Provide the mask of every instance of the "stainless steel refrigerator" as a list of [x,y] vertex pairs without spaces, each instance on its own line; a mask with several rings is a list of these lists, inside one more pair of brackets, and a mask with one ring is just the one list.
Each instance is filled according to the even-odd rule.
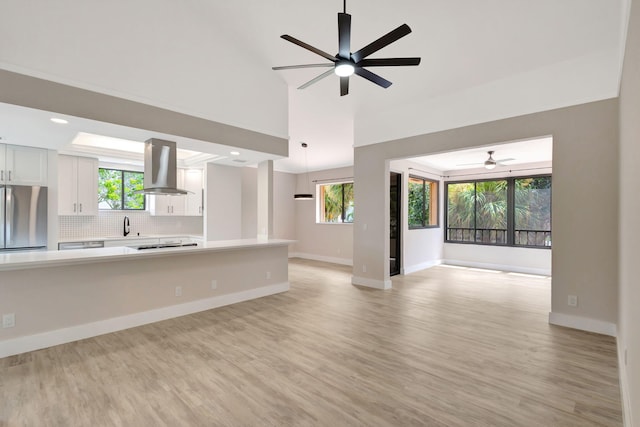
[[9,185],[0,187],[0,251],[25,249],[46,249],[47,245],[47,187],[37,186],[24,186]]

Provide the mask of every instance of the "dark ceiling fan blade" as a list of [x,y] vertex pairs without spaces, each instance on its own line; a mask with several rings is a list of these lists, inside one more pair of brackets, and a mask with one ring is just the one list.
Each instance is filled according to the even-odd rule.
[[393,83],[378,75],[360,67],[356,67],[354,72],[360,76],[384,88],[388,88]]
[[407,24],[403,24],[394,30],[381,37],[358,51],[352,54],[353,61],[357,63],[363,59],[388,45],[411,33],[411,29]]
[[421,58],[417,57],[413,57],[409,58],[392,58],[370,59],[364,59],[355,65],[363,67],[388,66],[416,66],[420,64]]
[[272,67],[273,70],[280,70],[295,69],[310,68],[314,68],[335,67],[334,63],[329,64],[323,63],[325,64],[312,64],[298,65],[284,66]]
[[284,39],[299,46],[304,48],[321,56],[333,62],[337,62],[335,56],[329,54],[310,45],[299,40],[295,38],[285,34],[280,37]]
[[349,77],[340,77],[340,95],[343,96],[347,95],[349,92]]
[[351,15],[346,13],[338,13],[338,22],[339,44],[339,56],[344,59],[350,59],[351,54],[350,49]]
[[311,85],[328,76],[334,73],[334,72],[333,68],[323,73],[297,88],[299,89],[303,89]]

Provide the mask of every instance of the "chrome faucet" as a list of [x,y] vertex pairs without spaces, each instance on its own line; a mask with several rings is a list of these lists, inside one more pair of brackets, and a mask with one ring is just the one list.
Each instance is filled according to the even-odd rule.
[[129,233],[130,235],[130,222],[128,216],[125,216],[124,218],[123,231],[123,235],[126,237]]

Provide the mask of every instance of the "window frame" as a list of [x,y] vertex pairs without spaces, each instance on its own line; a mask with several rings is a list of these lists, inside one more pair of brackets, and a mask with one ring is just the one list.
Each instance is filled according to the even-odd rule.
[[[98,177],[100,173],[100,170],[104,170],[120,172],[121,180],[120,196],[121,209],[113,209],[99,208],[99,211],[103,211],[107,212],[112,211],[118,212],[119,211],[138,212],[142,212],[147,210],[147,196],[143,197],[143,203],[141,209],[126,208],[125,201],[125,182],[124,177],[125,173],[129,173],[140,174],[144,177],[144,172],[132,170],[123,169],[106,167],[98,167]],[[98,180],[98,193],[100,190],[100,177]]]
[[[407,182],[407,225],[409,230],[413,230],[437,228],[440,228],[440,200],[439,196],[440,188],[440,181],[427,178],[417,175],[409,174]],[[425,224],[424,221],[422,225],[412,225],[410,221],[409,200],[409,187],[412,179],[422,180],[423,190],[423,196],[424,194],[427,181],[432,187],[435,187],[436,191],[435,197],[433,197],[433,191],[430,192],[430,215],[433,216],[435,211],[435,224]],[[436,209],[432,209],[434,203]]]
[[[543,249],[552,250],[552,244],[547,246],[515,244],[515,181],[523,179],[549,178],[551,186],[549,188],[551,195],[553,190],[553,181],[551,172],[546,174],[525,175],[480,179],[444,181],[444,204],[445,208],[444,223],[444,243],[476,245],[520,248]],[[448,239],[449,229],[448,225],[449,219],[449,184],[477,183],[491,181],[507,181],[507,243],[488,243],[475,241],[461,241]],[[550,236],[553,236],[552,199],[550,196],[549,207],[549,218],[551,226],[549,232]],[[474,240],[477,233],[476,205],[474,202]]]
[[[347,184],[354,186],[354,181],[338,181],[334,182],[316,183],[316,224],[329,225],[352,225],[354,221],[345,221],[345,213],[346,211],[344,203],[345,199],[344,194],[344,185]],[[335,185],[340,185],[342,188],[341,213],[340,217],[341,221],[334,222],[324,221],[324,195],[322,187],[332,186]],[[354,216],[355,214],[355,203],[354,205]]]

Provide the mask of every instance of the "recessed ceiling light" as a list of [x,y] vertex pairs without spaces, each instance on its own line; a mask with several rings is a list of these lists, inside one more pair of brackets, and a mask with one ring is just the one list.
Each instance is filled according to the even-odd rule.
[[240,155],[240,152],[238,151],[231,151],[230,154],[236,156]]
[[54,118],[49,119],[53,122],[59,124],[68,124],[68,121],[64,119],[54,117]]

